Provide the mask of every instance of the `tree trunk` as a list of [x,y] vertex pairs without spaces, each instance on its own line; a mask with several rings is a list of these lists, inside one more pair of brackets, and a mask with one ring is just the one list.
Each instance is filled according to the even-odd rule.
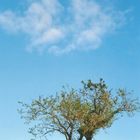
[[87,132],[85,135],[86,140],[92,140],[93,134],[92,132]]
[[92,136],[86,136],[86,138],[85,136],[86,140],[92,140]]

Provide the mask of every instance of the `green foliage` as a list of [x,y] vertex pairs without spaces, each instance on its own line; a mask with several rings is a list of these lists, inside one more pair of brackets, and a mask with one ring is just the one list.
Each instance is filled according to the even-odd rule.
[[138,111],[140,107],[138,99],[132,98],[130,93],[123,89],[119,89],[116,95],[113,94],[111,90],[109,90],[105,82],[101,78],[98,83],[93,83],[90,79],[86,82],[82,81],[83,87],[78,90],[73,89],[67,90],[65,88],[57,95],[45,98],[41,97],[37,99],[32,101],[30,105],[20,102],[22,106],[19,112],[22,118],[24,118],[26,122],[30,124],[32,123],[33,127],[30,128],[29,132],[35,136],[35,137],[39,136],[40,137],[46,137],[48,133],[58,132],[65,136],[66,140],[72,140],[77,139],[82,140],[85,136],[86,140],[91,140],[98,130],[103,129],[110,127],[115,120],[121,117],[126,113],[130,116],[134,116],[134,112]]

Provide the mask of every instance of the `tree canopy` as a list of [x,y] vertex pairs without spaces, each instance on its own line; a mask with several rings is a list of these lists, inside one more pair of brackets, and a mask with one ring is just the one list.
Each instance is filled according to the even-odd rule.
[[125,113],[129,116],[133,116],[135,112],[139,110],[140,106],[137,98],[133,98],[130,93],[123,89],[118,89],[116,93],[109,89],[107,85],[102,78],[99,82],[95,83],[90,80],[86,82],[82,81],[82,87],[77,90],[72,88],[68,90],[64,88],[58,93],[54,96],[46,97],[40,97],[32,101],[31,104],[27,104],[20,102],[22,106],[19,112],[22,118],[24,118],[26,122],[34,125],[28,131],[36,137],[42,137],[46,138],[49,133],[59,132],[60,134],[64,135],[66,140],[81,140],[84,138],[87,140],[91,140],[98,131],[98,130],[103,129],[110,127],[115,120],[121,117],[123,117]]

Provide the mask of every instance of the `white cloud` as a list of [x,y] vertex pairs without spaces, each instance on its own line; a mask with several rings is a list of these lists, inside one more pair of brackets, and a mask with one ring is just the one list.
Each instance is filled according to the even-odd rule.
[[58,54],[67,53],[76,50],[87,50],[99,48],[101,44],[103,39],[112,32],[116,30],[122,23],[125,17],[123,12],[118,12],[114,10],[109,10],[106,6],[102,6],[99,2],[98,4],[95,0],[70,0],[68,6],[62,4],[57,0],[39,0],[41,1],[32,0],[32,1],[26,11],[24,11],[22,15],[17,14],[9,10],[0,13],[0,26],[10,32],[24,33],[28,35],[30,43],[27,48],[31,50],[37,49],[38,50],[43,50],[45,49],[52,53]]

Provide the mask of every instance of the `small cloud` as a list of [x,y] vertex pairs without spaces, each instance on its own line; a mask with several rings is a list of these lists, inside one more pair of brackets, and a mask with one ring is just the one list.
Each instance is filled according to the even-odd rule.
[[15,33],[22,33],[26,34],[29,38],[29,44],[26,48],[31,51],[34,50],[46,50],[51,53],[58,54],[68,53],[72,51],[79,50],[92,50],[97,48],[101,46],[103,39],[111,33],[118,29],[123,22],[125,18],[125,12],[119,12],[114,10],[110,10],[105,5],[104,7],[99,3],[94,0],[93,1],[85,0],[70,0],[70,2],[67,6],[62,4],[57,0],[41,0],[37,1],[35,0],[30,3],[28,8],[20,15],[9,10],[0,13],[0,27],[10,32]]
[[51,29],[49,29],[45,32],[44,32],[40,35],[37,37],[34,38],[37,39],[33,41],[35,42],[32,42],[32,46],[40,46],[44,44],[57,44],[55,43],[59,42],[60,39],[63,38],[63,31],[62,33],[61,29],[49,28]]

